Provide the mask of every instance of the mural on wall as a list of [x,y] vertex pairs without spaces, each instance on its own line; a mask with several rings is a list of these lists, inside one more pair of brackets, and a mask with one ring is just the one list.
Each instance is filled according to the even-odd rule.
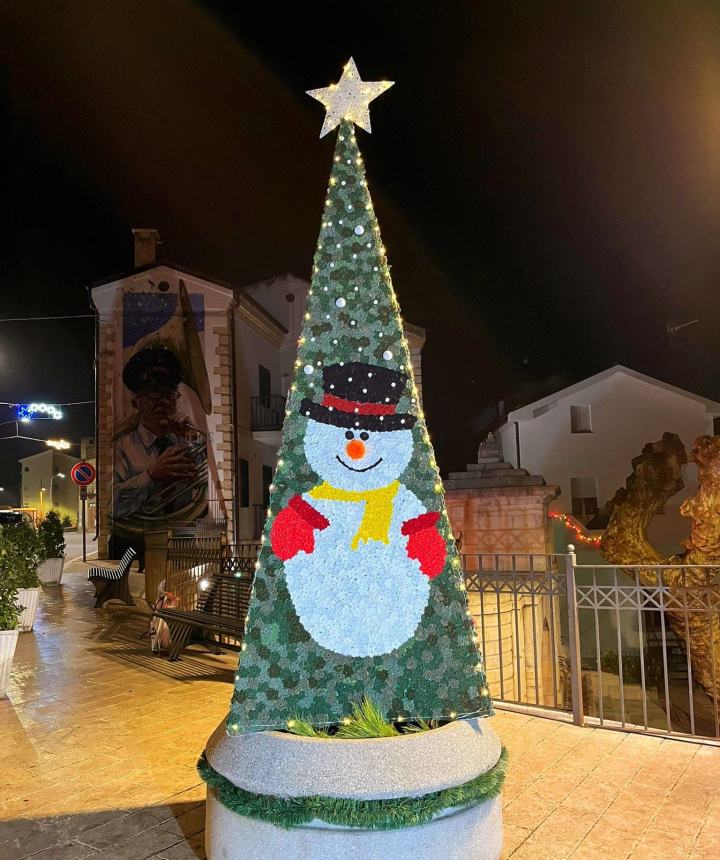
[[181,280],[177,292],[128,292],[123,295],[122,314],[123,373],[115,387],[117,423],[113,437],[113,463],[111,556],[120,557],[126,546],[132,546],[142,555],[145,531],[173,521],[191,521],[208,514],[209,481],[217,485],[217,466],[208,433],[207,418],[212,409],[209,380],[203,349],[205,315],[203,295],[190,295]]

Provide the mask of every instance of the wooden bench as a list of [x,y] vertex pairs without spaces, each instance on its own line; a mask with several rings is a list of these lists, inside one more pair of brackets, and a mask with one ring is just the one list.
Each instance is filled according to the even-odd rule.
[[193,642],[211,643],[217,647],[222,643],[212,638],[214,636],[228,636],[241,642],[244,633],[246,616],[248,611],[253,580],[252,575],[240,576],[225,572],[220,572],[207,577],[209,584],[206,590],[199,595],[197,609],[189,610],[162,608],[155,610],[154,615],[166,621],[170,630],[171,644],[167,659],[171,661],[177,660],[183,649]]
[[117,567],[95,566],[91,567],[88,573],[88,580],[95,585],[95,608],[100,607],[110,599],[118,599],[129,605],[133,605],[133,600],[129,588],[129,573],[131,564],[137,554],[134,549],[128,548],[123,555]]

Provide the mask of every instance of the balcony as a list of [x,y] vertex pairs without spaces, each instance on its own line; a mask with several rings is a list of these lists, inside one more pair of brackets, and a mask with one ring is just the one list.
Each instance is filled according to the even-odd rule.
[[252,432],[261,431],[281,431],[285,412],[286,397],[276,394],[251,397],[251,428]]

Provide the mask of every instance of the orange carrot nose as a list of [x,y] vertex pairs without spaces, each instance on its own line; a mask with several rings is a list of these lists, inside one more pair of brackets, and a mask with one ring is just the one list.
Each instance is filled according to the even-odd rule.
[[358,439],[353,439],[346,445],[346,452],[349,457],[354,460],[362,459],[365,456],[366,450],[364,443]]

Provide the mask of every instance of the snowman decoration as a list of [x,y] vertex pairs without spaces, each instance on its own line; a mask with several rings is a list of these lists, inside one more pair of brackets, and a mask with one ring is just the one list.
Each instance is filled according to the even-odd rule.
[[283,562],[287,586],[299,619],[306,632],[322,647],[348,657],[372,657],[392,652],[413,636],[428,603],[431,579],[439,575],[445,564],[446,544],[437,527],[440,513],[428,511],[416,495],[399,480],[412,458],[415,416],[396,412],[408,378],[398,371],[359,362],[339,362],[323,369],[323,402],[304,399],[299,410],[308,420],[304,441],[306,458],[322,482],[307,492],[294,496],[276,518],[269,533],[273,551]]

